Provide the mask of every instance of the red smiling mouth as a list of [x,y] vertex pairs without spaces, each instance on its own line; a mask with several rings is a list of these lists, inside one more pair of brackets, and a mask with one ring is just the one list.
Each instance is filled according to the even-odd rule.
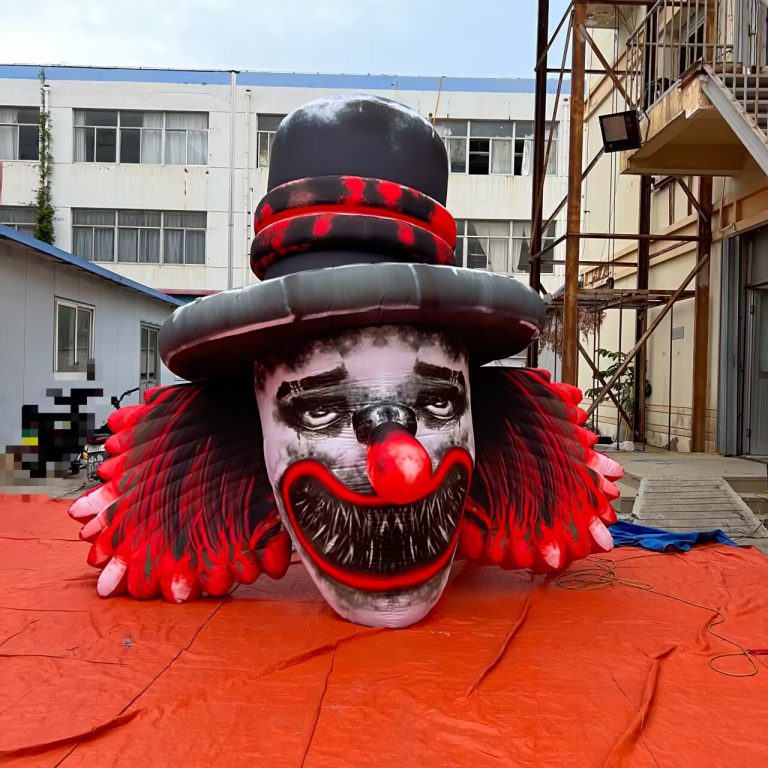
[[342,483],[323,465],[313,460],[304,460],[291,465],[284,475],[281,486],[283,502],[297,539],[319,570],[327,576],[354,589],[375,592],[408,589],[426,583],[449,563],[455,549],[461,517],[472,471],[472,459],[464,449],[454,448],[446,453],[421,499],[408,504],[394,505],[377,496],[354,492]]

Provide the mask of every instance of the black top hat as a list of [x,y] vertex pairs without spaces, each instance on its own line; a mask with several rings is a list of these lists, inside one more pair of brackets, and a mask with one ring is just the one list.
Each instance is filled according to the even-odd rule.
[[533,290],[515,279],[488,272],[453,267],[456,224],[445,208],[448,174],[446,149],[431,124],[409,108],[389,100],[370,96],[323,98],[291,112],[280,124],[272,147],[268,191],[256,210],[251,266],[261,283],[201,299],[178,309],[162,328],[160,343],[164,363],[177,375],[190,380],[233,375],[250,369],[254,361],[270,349],[342,328],[389,324],[431,325],[466,337],[472,359],[480,364],[519,352],[538,336],[544,317],[544,304]]

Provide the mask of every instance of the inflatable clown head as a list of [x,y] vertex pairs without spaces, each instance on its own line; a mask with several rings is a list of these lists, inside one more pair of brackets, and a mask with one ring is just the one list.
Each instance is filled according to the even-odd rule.
[[264,574],[278,579],[287,571],[294,551],[327,603],[343,618],[373,626],[405,627],[423,618],[441,598],[457,555],[514,568],[557,571],[574,558],[611,548],[605,523],[615,519],[609,500],[618,494],[610,479],[621,474],[616,464],[592,451],[595,436],[581,428],[580,391],[550,382],[547,372],[482,367],[520,352],[537,337],[544,320],[544,304],[534,291],[511,277],[453,266],[456,226],[445,207],[448,176],[447,152],[431,124],[408,108],[385,99],[363,96],[323,99],[296,110],[281,123],[273,145],[267,192],[256,212],[250,263],[259,283],[204,298],[178,309],[162,328],[160,342],[164,364],[190,384],[152,391],[142,406],[120,409],[111,419],[110,459],[99,470],[106,484],[73,504],[71,515],[84,523],[82,537],[93,541],[89,562],[100,569],[99,594],[157,595],[180,603],[202,594],[221,595]]

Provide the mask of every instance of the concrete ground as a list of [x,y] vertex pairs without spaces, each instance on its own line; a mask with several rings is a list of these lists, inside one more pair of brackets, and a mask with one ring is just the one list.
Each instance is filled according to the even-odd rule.
[[[610,456],[625,468],[625,477],[618,484],[623,496],[617,507],[621,517],[654,527],[682,530],[706,530],[718,528],[726,531],[737,543],[754,546],[768,554],[768,530],[764,524],[768,519],[768,465],[759,461],[708,454],[694,454],[649,450],[643,452],[610,452]],[[730,496],[731,504],[725,503]]]
[[0,485],[0,494],[25,495],[44,495],[58,499],[76,498],[90,486],[86,482],[85,473],[81,472],[80,476],[75,476],[64,478],[47,478],[43,480],[37,480],[27,479],[22,481],[11,483],[6,482]]

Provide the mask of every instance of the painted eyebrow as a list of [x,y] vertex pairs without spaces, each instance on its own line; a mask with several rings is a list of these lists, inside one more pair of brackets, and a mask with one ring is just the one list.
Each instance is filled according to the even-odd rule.
[[347,370],[344,366],[339,366],[333,370],[291,381],[284,381],[279,387],[276,394],[277,400],[281,400],[290,396],[294,396],[309,392],[340,384],[349,378]]
[[420,376],[442,380],[455,385],[465,388],[465,381],[463,373],[460,371],[419,361],[414,365],[414,373]]

